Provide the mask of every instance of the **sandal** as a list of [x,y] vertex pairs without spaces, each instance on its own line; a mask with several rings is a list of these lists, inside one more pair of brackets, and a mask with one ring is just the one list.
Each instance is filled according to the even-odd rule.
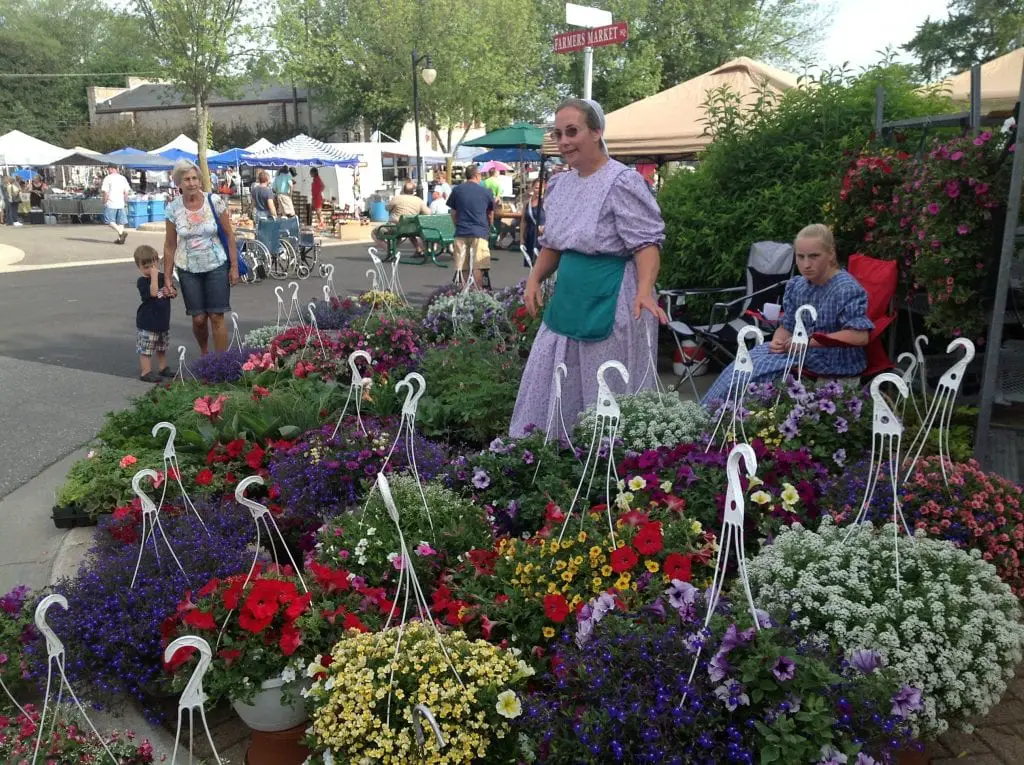
[[159,371],[159,376],[163,378],[171,378],[176,376],[176,372],[171,370],[169,367],[164,367]]
[[152,383],[159,383],[164,381],[158,374],[151,372],[144,375],[140,375],[138,379],[143,382]]

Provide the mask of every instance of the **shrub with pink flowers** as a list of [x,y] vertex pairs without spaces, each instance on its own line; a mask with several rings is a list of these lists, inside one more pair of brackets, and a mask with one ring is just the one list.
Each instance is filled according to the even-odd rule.
[[[947,490],[938,456],[921,459],[900,491],[900,504],[908,524],[932,537],[947,540],[964,549],[980,551],[983,558],[994,565],[1001,579],[1008,584],[1018,597],[1024,597],[1024,503],[1020,486],[996,474],[984,472],[976,461],[945,464],[950,486]],[[842,523],[856,514],[863,499],[868,468],[866,462],[860,462],[837,479],[830,491],[830,499],[836,519]],[[888,472],[883,470],[872,500],[870,517],[879,524],[892,519],[892,499]]]
[[982,309],[989,268],[999,237],[1000,210],[1005,204],[1011,163],[1004,141],[986,131],[978,135],[935,140],[928,152],[917,158],[901,151],[869,150],[854,161],[843,179],[836,208],[835,227],[843,253],[859,252],[878,258],[898,261],[901,266],[901,292],[909,298],[916,293],[926,294],[929,308],[925,324],[945,336],[983,337],[985,313]]

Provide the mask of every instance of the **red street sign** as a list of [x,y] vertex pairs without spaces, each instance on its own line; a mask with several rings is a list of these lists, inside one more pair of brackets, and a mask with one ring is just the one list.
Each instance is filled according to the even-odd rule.
[[553,52],[558,53],[566,53],[578,51],[588,47],[597,47],[622,43],[628,40],[628,22],[617,22],[611,25],[563,33],[553,36]]

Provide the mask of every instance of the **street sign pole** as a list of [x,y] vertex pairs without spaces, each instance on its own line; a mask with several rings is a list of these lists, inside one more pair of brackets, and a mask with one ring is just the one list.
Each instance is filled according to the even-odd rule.
[[[565,7],[566,23],[575,26],[589,29],[612,24],[612,16],[611,12],[595,8],[570,3],[566,3]],[[583,48],[584,56],[584,71],[583,98],[589,100],[592,96],[593,62],[593,48],[590,44]]]
[[589,101],[592,97],[593,59],[593,47],[589,46],[584,48],[584,83],[583,98]]

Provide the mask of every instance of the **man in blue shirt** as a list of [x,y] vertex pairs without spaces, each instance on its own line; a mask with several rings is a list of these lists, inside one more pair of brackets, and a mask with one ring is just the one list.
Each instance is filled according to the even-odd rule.
[[465,181],[454,188],[447,202],[455,227],[454,258],[457,282],[464,282],[468,277],[469,267],[473,268],[473,279],[478,289],[489,285],[489,275],[490,257],[488,241],[494,214],[494,198],[490,191],[481,185],[478,167],[472,164],[465,172]]

